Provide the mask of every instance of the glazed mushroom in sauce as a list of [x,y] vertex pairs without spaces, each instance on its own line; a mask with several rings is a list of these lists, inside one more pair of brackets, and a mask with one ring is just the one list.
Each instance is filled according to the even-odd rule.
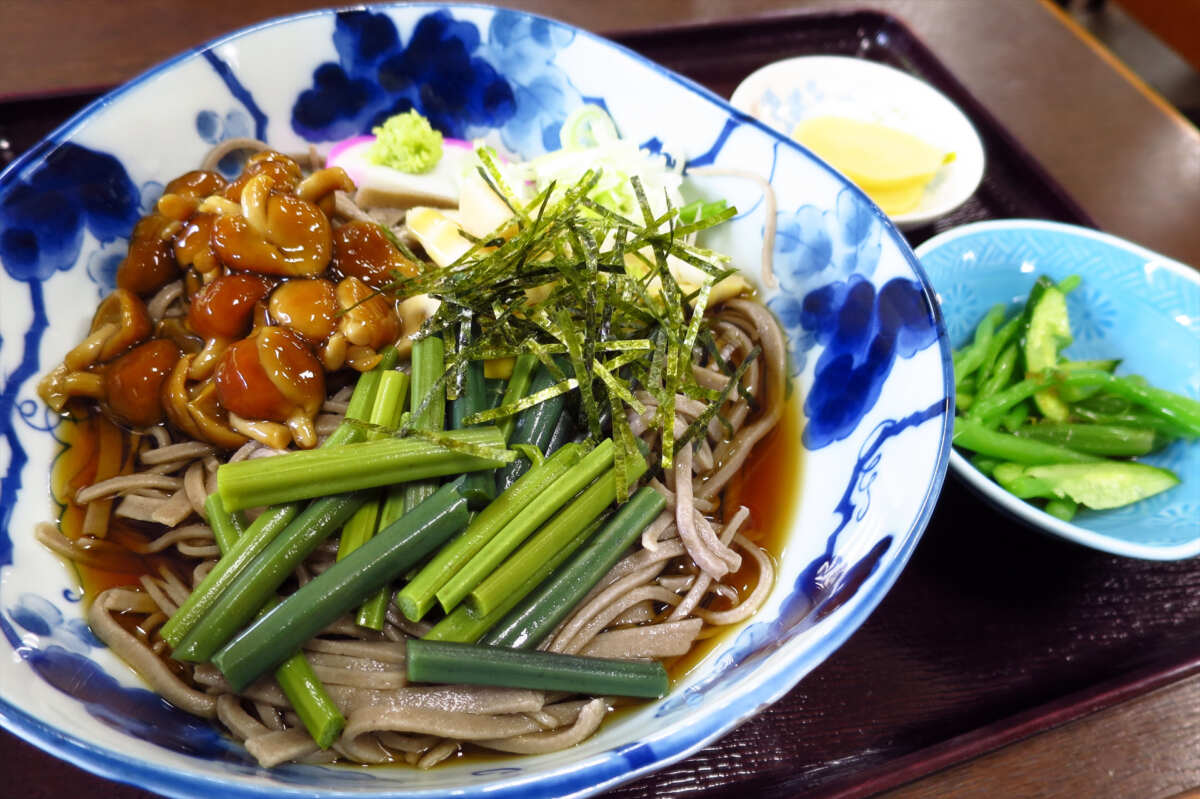
[[398,273],[412,274],[414,268],[372,223],[350,222],[336,228],[330,223],[335,191],[353,191],[353,184],[340,168],[320,169],[307,176],[295,160],[272,150],[252,155],[242,173],[230,183],[215,171],[193,170],[169,182],[154,210],[135,225],[127,255],[117,270],[117,288],[97,308],[88,336],[41,382],[40,393],[50,407],[61,411],[72,397],[92,400],[118,424],[139,430],[168,419],[193,437],[222,448],[235,448],[252,439],[274,448],[311,448],[318,442],[315,419],[326,397],[326,375],[344,370],[367,371],[378,363],[380,350],[397,343],[404,331],[394,300],[376,292]]

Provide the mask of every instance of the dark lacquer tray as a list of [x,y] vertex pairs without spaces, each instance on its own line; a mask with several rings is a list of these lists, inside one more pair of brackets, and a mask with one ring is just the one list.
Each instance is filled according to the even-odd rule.
[[[1161,564],[1116,558],[1029,531],[1001,515],[950,476],[929,527],[904,574],[870,619],[838,652],[775,705],[695,756],[607,794],[619,798],[770,796],[861,797],[894,786],[1200,670],[1200,560]],[[845,54],[884,62],[916,74],[942,90],[972,119],[984,141],[989,166],[977,195],[951,216],[908,236],[914,245],[941,230],[970,221],[1003,217],[1035,217],[1089,225],[1087,216],[913,34],[894,18],[874,12],[782,16],[767,20],[660,29],[619,35],[617,40],[727,96],[748,73],[773,60],[804,54]],[[13,795],[74,795],[137,799],[149,794],[86,775],[0,732],[0,755]],[[0,103],[0,135],[15,153],[25,148],[92,97],[75,96]]]

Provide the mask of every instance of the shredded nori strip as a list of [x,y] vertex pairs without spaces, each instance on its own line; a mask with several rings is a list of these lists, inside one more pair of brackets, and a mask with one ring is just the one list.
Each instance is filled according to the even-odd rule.
[[[587,197],[600,180],[600,171],[589,171],[571,186],[550,185],[525,204],[508,185],[492,151],[480,147],[479,175],[514,214],[487,237],[466,236],[473,246],[451,266],[425,269],[415,276],[399,276],[383,290],[401,297],[424,293],[441,301],[437,312],[425,322],[416,336],[441,335],[446,343],[446,367],[427,397],[420,398],[415,417],[430,403],[433,390],[457,395],[468,361],[534,354],[556,380],[553,386],[508,404],[471,415],[463,423],[476,424],[502,419],[564,393],[578,391],[579,421],[595,442],[611,424],[617,477],[625,475],[630,456],[641,455],[626,414],[644,414],[647,408],[635,392],[646,391],[658,406],[651,422],[662,442],[661,469],[670,468],[675,453],[716,417],[734,389],[745,392],[739,381],[753,356],[734,370],[719,356],[705,312],[712,286],[732,273],[728,257],[691,244],[692,235],[737,214],[734,208],[682,225],[675,207],[655,217],[638,178],[630,178],[642,220],[629,219],[602,206]],[[691,366],[694,355],[708,349],[722,373],[732,377],[722,392],[698,385]],[[677,439],[674,433],[676,393],[707,403],[707,410]],[[693,266],[705,275],[699,286],[681,286],[668,265],[672,257]],[[407,416],[400,425],[399,434],[416,434]]]

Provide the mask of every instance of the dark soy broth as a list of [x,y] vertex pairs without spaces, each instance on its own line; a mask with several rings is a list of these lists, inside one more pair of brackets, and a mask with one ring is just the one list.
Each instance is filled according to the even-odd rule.
[[[142,439],[116,426],[101,414],[84,412],[74,414],[59,427],[59,435],[64,447],[55,460],[51,477],[51,492],[60,507],[59,523],[62,533],[72,541],[89,541],[84,535],[85,508],[73,502],[77,489],[102,479],[131,471]],[[162,553],[139,554],[159,532],[157,526],[117,517],[113,511],[118,501],[112,501],[106,535],[88,547],[85,554],[73,562],[87,604],[97,595],[110,587],[139,585],[139,577],[145,574],[158,574],[161,568],[168,567],[181,577],[188,576],[189,566],[170,548]]]
[[[776,567],[786,542],[796,505],[796,490],[801,468],[801,444],[797,394],[793,391],[775,428],[757,444],[745,466],[731,481],[723,494],[722,519],[730,518],[742,504],[750,510],[750,516],[740,533],[766,550]],[[688,654],[665,662],[673,683],[678,682],[704,659],[721,640],[742,628],[740,624],[717,630],[709,637],[696,643]],[[740,570],[723,581],[737,590],[740,598],[749,594],[758,583],[758,566],[752,558],[744,557]],[[724,610],[734,604],[718,596],[708,607],[713,610]]]

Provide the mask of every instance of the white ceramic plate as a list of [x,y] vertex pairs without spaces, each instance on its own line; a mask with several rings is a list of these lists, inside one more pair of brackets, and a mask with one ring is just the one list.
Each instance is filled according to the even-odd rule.
[[974,193],[982,178],[985,164],[984,150],[976,130],[961,110],[942,94],[919,79],[891,67],[863,59],[844,56],[802,56],[771,63],[748,76],[733,93],[730,104],[788,136],[803,120],[830,115],[877,123],[909,133],[942,150],[955,153],[955,159],[942,167],[927,188],[918,206],[907,213],[892,215],[892,221],[904,230],[933,222],[961,205]]

